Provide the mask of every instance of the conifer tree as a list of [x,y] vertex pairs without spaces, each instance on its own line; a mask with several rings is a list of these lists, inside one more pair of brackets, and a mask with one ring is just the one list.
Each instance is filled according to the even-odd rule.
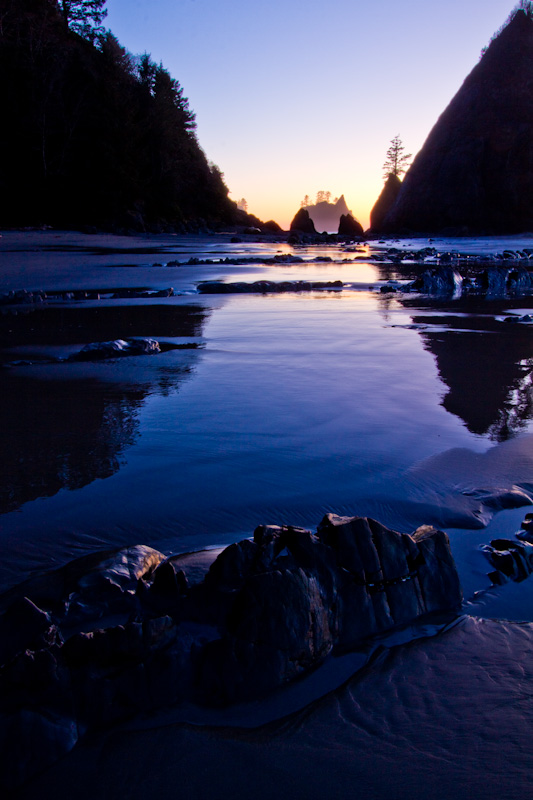
[[88,40],[93,41],[98,34],[102,34],[104,30],[102,26],[102,22],[107,15],[107,11],[104,7],[107,0],[58,0],[58,6],[65,23],[69,28]]
[[386,159],[383,165],[384,178],[386,179],[391,175],[398,177],[407,170],[412,154],[404,154],[405,148],[401,140],[399,134],[391,140],[389,149],[387,150]]

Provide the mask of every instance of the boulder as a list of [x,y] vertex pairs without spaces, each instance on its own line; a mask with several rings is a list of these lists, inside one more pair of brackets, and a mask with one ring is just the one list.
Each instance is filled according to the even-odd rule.
[[214,563],[206,580],[206,589],[213,593],[213,605],[222,611],[221,638],[206,645],[200,656],[197,668],[197,685],[200,697],[204,702],[221,704],[250,699],[283,684],[319,664],[329,652],[348,650],[365,638],[408,623],[425,614],[459,608],[463,596],[446,533],[426,526],[409,535],[392,531],[373,519],[340,517],[330,514],[320,524],[316,536],[302,529],[262,527],[256,530],[253,542],[241,543],[225,550]]
[[438,267],[426,270],[414,281],[405,288],[409,291],[417,292],[424,294],[453,295],[461,292],[463,280],[462,276],[455,270],[451,267],[440,266]]
[[310,234],[316,234],[317,232],[307,209],[301,208],[296,214],[293,219],[290,226],[290,231],[293,231]]
[[509,270],[497,267],[491,267],[484,270],[480,278],[480,285],[484,292],[489,296],[504,296],[507,292],[507,285]]
[[[0,776],[0,783],[12,789],[74,747],[80,731],[89,731],[196,696],[201,702],[218,705],[254,699],[317,667],[330,653],[341,653],[358,646],[366,638],[412,622],[430,612],[456,611],[461,601],[461,589],[446,534],[424,526],[411,535],[392,531],[374,520],[360,517],[344,518],[327,514],[316,533],[290,526],[258,526],[253,537],[224,548],[197,580],[188,581],[178,565],[186,566],[187,556],[165,558],[160,552],[141,546],[84,557],[55,572],[50,580],[27,581],[23,588],[49,600],[55,618],[25,597],[13,599],[0,621],[3,666],[0,670],[0,747],[14,759],[11,772]],[[515,556],[505,557],[505,575],[519,574]],[[532,545],[517,543],[513,552],[533,551]],[[116,612],[125,612],[122,624],[116,624]]]
[[[318,536],[334,550],[343,577],[348,573],[354,582],[365,593],[360,593],[367,616],[366,628],[360,625],[356,636],[368,636],[410,621],[423,614],[457,608],[462,600],[462,591],[447,535],[429,526],[421,527],[411,535],[392,531],[374,520],[360,517],[346,518],[328,514],[318,528]],[[339,624],[340,644],[345,647],[356,643],[345,632],[354,626],[349,616],[355,612],[356,605],[343,603],[347,613]]]
[[137,595],[142,605],[155,611],[161,610],[178,614],[182,599],[187,593],[189,588],[187,578],[184,572],[173,564],[172,560],[167,559],[156,567],[148,583],[141,579],[137,585]]
[[141,578],[146,578],[165,558],[164,554],[147,546],[138,545],[115,552],[95,565],[77,579],[71,591],[65,619],[68,625],[73,625],[84,619],[96,619],[116,613],[130,613],[136,609],[138,584]]
[[529,576],[533,571],[533,544],[526,540],[518,541],[503,539],[498,539],[490,541],[490,545],[483,546],[483,551],[490,563],[504,579],[500,578],[496,583],[502,583],[506,579],[510,579],[518,582],[523,580]]
[[119,339],[111,341],[91,343],[84,346],[81,351],[71,356],[69,360],[76,361],[85,361],[100,360],[132,355],[150,355],[160,353],[160,348],[159,344],[156,340],[149,338],[134,338],[125,340]]

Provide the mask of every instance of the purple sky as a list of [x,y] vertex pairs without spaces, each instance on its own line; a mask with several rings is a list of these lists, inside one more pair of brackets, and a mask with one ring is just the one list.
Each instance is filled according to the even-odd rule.
[[106,25],[132,53],[148,52],[179,80],[197,116],[199,140],[208,157],[222,168],[233,199],[246,198],[250,211],[265,220],[274,218],[286,228],[305,194],[315,197],[317,190],[330,190],[333,197],[344,193],[349,207],[366,227],[369,212],[382,187],[382,166],[390,140],[399,133],[409,153],[416,154],[439,116],[479,58],[481,49],[506,19],[514,4],[508,0],[446,0],[445,4],[417,0],[366,2],[359,0],[275,0],[250,2],[235,0],[108,0]]

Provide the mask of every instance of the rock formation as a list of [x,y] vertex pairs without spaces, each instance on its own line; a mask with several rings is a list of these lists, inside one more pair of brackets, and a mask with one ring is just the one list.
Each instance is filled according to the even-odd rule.
[[225,283],[221,281],[206,281],[198,285],[198,292],[201,294],[209,294],[268,293],[297,292],[319,290],[332,290],[336,291],[343,288],[343,284],[341,280],[331,281],[287,281],[279,282],[264,280],[249,283],[245,282],[239,282]]
[[310,234],[317,234],[316,229],[307,209],[301,208],[296,214],[293,219],[290,226],[290,231],[293,231]]
[[343,194],[336,202],[331,203],[324,200],[305,207],[314,223],[315,227],[320,231],[333,232],[337,231],[340,219],[342,215],[346,216],[349,215],[354,216],[348,207]]
[[517,541],[502,539],[493,540],[482,548],[491,565],[495,568],[494,572],[489,573],[489,577],[495,585],[500,585],[509,580],[519,582],[530,576],[533,572],[533,513],[528,513],[522,525],[522,530],[516,534]]
[[278,234],[283,232],[281,227],[275,220],[269,220],[264,223],[263,229],[266,232]]
[[382,229],[383,223],[387,215],[394,205],[401,189],[402,183],[398,176],[390,173],[380,194],[370,213],[370,227],[373,232],[378,232]]
[[510,234],[533,230],[533,60],[533,19],[523,10],[517,10],[507,26],[493,41],[435,125],[404,179],[397,201],[380,226],[382,231],[399,233],[408,231],[465,234]]
[[[485,296],[490,299],[530,295],[533,293],[533,272],[520,266],[512,268],[502,267],[490,267],[473,271],[471,266],[464,268],[462,272],[453,267],[440,265],[424,270],[413,282],[397,286],[383,285],[380,290],[389,290],[393,287],[396,291],[409,292],[418,292],[422,294],[457,296],[472,294]],[[522,321],[529,321],[528,315],[523,315],[527,318]]]
[[161,353],[161,348],[158,341],[150,338],[131,338],[126,340],[118,339],[111,341],[90,343],[84,346],[80,351],[69,358],[72,361],[85,361],[100,360],[132,355],[151,355]]
[[0,784],[10,790],[70,750],[82,732],[115,723],[130,716],[192,699],[215,705],[256,698],[319,665],[327,655],[349,651],[366,638],[409,623],[431,612],[455,611],[461,605],[461,588],[446,533],[424,526],[410,535],[392,531],[373,519],[338,517],[329,513],[314,534],[296,527],[259,526],[252,537],[226,548],[202,570],[190,555],[168,557],[144,545],[85,556],[53,572],[32,578],[0,598],[4,613],[0,618],[0,747],[11,768],[0,775]]
[[253,542],[246,541],[226,549],[214,563],[205,581],[207,591],[213,594],[212,605],[224,610],[226,621],[222,636],[204,646],[199,663],[200,696],[211,703],[225,703],[251,698],[285,683],[317,665],[331,652],[346,652],[367,637],[409,622],[424,614],[458,607],[461,602],[461,589],[446,534],[424,525],[411,536],[392,531],[374,520],[363,518],[345,518],[330,514],[324,518],[315,536],[303,529],[262,526],[255,531]]
[[350,214],[342,215],[340,216],[338,231],[338,235],[353,237],[364,236],[364,230],[360,223]]

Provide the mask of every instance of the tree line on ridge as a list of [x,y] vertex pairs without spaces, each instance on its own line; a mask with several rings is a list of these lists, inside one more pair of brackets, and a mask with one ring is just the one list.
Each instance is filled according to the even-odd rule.
[[231,201],[220,168],[209,162],[198,142],[195,131],[195,117],[178,81],[160,64],[156,64],[148,54],[133,57],[101,23],[105,15],[103,0],[3,0],[0,12],[0,98],[4,119],[0,131],[0,225],[11,226],[48,224],[57,227],[90,226],[155,230],[192,230],[247,221],[247,214]]

